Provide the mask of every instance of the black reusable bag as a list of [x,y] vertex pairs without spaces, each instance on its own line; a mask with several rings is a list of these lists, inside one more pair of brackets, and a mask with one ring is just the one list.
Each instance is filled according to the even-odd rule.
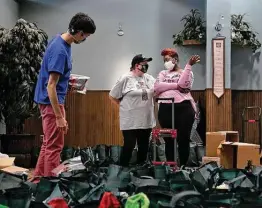
[[120,160],[120,156],[122,151],[122,146],[114,145],[112,146],[110,146],[109,149],[109,153],[110,163],[113,164],[119,164]]
[[118,165],[112,164],[108,167],[107,177],[107,181],[105,184],[106,190],[109,191],[118,191],[119,189],[123,189],[127,187],[131,179],[130,172],[132,171],[128,168],[125,168]]
[[184,170],[180,170],[169,174],[168,180],[170,184],[171,190],[175,192],[175,193],[188,190],[194,191],[196,190],[191,181],[190,176],[189,178],[190,173]]
[[220,168],[218,167],[217,163],[213,161],[203,165],[195,171],[190,174],[190,176],[192,183],[200,193],[203,193],[208,189],[215,183],[217,182]]
[[59,182],[59,187],[61,191],[62,191],[65,198],[67,198],[67,201],[70,201],[69,206],[77,206],[84,205],[90,203],[96,202],[98,203],[102,195],[105,190],[104,188],[105,186],[103,183],[99,184],[95,184],[90,182],[90,178],[84,178],[71,177],[67,178],[61,178]]
[[4,172],[0,172],[0,204],[3,205],[10,207],[19,208],[29,208],[32,196],[32,192],[31,187],[24,183],[26,178],[24,175],[20,176],[15,175],[6,173]]
[[74,157],[74,155],[75,149],[71,147],[64,147],[61,153],[61,160],[64,161],[68,160]]
[[58,183],[59,182],[59,178],[53,177],[42,177],[37,185],[35,193],[35,200],[33,200],[37,203],[41,203],[49,197]]

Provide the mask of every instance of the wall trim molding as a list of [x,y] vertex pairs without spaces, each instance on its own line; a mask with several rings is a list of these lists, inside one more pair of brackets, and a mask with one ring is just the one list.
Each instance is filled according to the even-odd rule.
[[[225,90],[237,91],[250,92],[262,92],[262,88],[261,90],[247,89],[235,89],[225,88]],[[87,90],[87,92],[108,92],[111,90],[107,90],[103,89],[104,90]],[[201,91],[212,90],[212,88],[208,88],[204,89],[194,89],[190,91],[193,91],[197,92]]]

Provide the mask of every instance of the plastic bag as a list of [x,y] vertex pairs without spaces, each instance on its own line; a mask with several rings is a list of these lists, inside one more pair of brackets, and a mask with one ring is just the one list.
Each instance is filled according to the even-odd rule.
[[75,91],[82,94],[86,94],[88,83],[88,79],[89,81],[90,77],[84,76],[82,75],[72,74],[70,75],[69,84],[69,90],[71,91]]

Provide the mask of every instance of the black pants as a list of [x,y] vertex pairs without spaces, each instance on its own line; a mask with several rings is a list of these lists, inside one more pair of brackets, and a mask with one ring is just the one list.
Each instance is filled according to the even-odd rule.
[[[175,128],[177,129],[177,133],[178,151],[180,162],[180,166],[182,165],[186,165],[189,156],[190,150],[190,138],[191,130],[193,125],[195,114],[194,109],[193,109],[190,101],[185,101],[181,103],[175,103],[174,113],[175,121]],[[159,107],[158,116],[159,124],[160,124],[162,128],[168,128],[168,129],[172,128],[172,104],[166,103],[161,103]],[[174,140],[170,138],[164,138],[165,142],[165,148],[167,161],[174,161]]]
[[147,155],[149,146],[149,142],[150,136],[152,129],[136,129],[132,130],[123,130],[122,132],[124,139],[124,144],[120,158],[120,165],[125,167],[129,166],[129,163],[132,156],[133,149],[135,148],[136,142],[137,142],[138,149],[137,156],[137,164],[140,164],[145,162],[147,158]]

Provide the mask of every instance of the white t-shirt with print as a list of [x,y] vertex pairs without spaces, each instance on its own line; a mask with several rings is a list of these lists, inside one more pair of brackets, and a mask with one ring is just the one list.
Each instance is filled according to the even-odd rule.
[[154,113],[154,102],[153,100],[155,79],[149,74],[145,74],[141,77],[135,76],[130,72],[120,77],[120,78],[110,92],[110,96],[117,99],[120,99],[120,130],[143,129],[147,129],[155,127],[156,123]]

